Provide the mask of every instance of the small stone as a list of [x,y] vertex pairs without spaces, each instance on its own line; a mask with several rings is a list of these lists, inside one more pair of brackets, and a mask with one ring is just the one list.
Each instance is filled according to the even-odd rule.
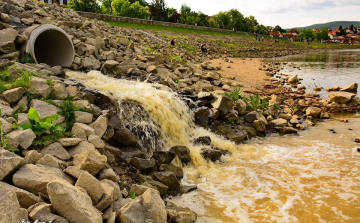
[[85,112],[79,111],[75,111],[75,118],[76,122],[81,123],[87,124],[91,124],[93,119],[93,114]]
[[93,144],[96,149],[103,149],[105,146],[105,144],[103,140],[98,136],[93,134],[94,135],[90,135],[88,138],[88,141]]
[[142,159],[140,158],[135,157],[131,159],[131,164],[136,168],[142,172],[150,172],[156,170],[156,162],[153,160]]
[[46,155],[39,160],[38,160],[36,164],[39,164],[52,167],[61,169],[61,165],[65,164],[62,161],[51,155],[46,154]]
[[69,153],[60,145],[62,144],[55,142],[57,143],[53,143],[43,148],[40,152],[43,155],[47,155],[45,154],[51,155],[58,158],[62,160],[69,160],[71,157]]
[[102,137],[107,129],[108,123],[108,118],[106,116],[102,115],[97,118],[97,119],[94,123],[90,124],[90,127],[94,128],[95,132],[95,134],[99,136],[100,137]]
[[320,117],[321,113],[322,110],[320,108],[314,107],[308,107],[306,111],[306,115],[308,116],[312,116],[312,117],[316,118]]
[[114,172],[112,168],[110,168],[108,169],[102,170],[99,174],[99,180],[107,179],[111,180],[115,182],[120,181],[120,177]]
[[187,163],[191,161],[190,152],[190,150],[185,146],[175,146],[173,147],[169,150],[169,151],[177,155],[180,160],[185,163]]
[[76,154],[74,157],[74,165],[78,167],[82,170],[87,170],[90,174],[95,175],[100,171],[105,168],[105,165],[107,161],[107,157],[103,155],[96,151],[90,150],[92,151],[87,151],[80,154]]
[[72,135],[74,138],[78,138],[86,140],[89,135],[95,134],[95,129],[90,126],[87,125],[82,123],[75,123],[72,128],[72,132],[71,130]]
[[27,152],[24,159],[25,159],[25,163],[28,164],[36,164],[37,161],[43,157],[42,155],[35,150],[32,150]]
[[19,101],[22,97],[25,92],[25,89],[21,87],[17,88],[16,88],[9,90],[3,92],[3,96],[6,101],[11,104],[13,104]]
[[84,139],[78,138],[60,138],[59,140],[58,138],[58,143],[62,144],[60,145],[66,147],[72,146],[75,146],[79,144],[80,142],[84,141]]

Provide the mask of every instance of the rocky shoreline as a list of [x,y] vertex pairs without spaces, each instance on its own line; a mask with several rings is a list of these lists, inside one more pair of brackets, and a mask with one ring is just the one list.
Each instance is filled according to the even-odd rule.
[[[233,56],[270,57],[308,52],[312,49],[286,49],[275,46],[263,51],[247,41],[240,54],[211,40],[207,42],[211,49],[208,55],[201,55],[192,49],[181,49],[159,44],[156,39],[132,30],[113,27],[103,22],[82,18],[74,12],[56,6],[21,0],[0,0],[1,19],[0,26],[0,68],[1,102],[0,197],[3,201],[0,205],[0,222],[20,222],[24,219],[33,221],[78,222],[195,222],[197,217],[191,210],[163,201],[166,196],[182,194],[196,189],[195,185],[191,186],[180,183],[184,175],[182,167],[192,162],[190,149],[184,145],[174,145],[170,148],[163,148],[161,144],[150,150],[142,139],[144,132],[132,130],[120,117],[120,111],[126,107],[110,94],[87,88],[84,84],[66,77],[66,72],[99,70],[106,75],[122,79],[161,84],[176,92],[191,110],[195,124],[211,131],[235,143],[240,143],[255,136],[265,136],[269,133],[291,134],[302,130],[323,118],[328,118],[331,112],[359,110],[360,102],[353,92],[357,90],[356,83],[333,93],[328,100],[306,93],[301,85],[294,91],[288,87],[284,87],[284,83],[298,83],[299,79],[294,76],[289,77],[279,73],[281,64],[263,62],[261,69],[266,71],[270,79],[263,92],[242,92],[240,80],[219,76],[218,71],[222,68],[209,63],[212,58],[221,58],[228,63]],[[26,30],[33,29],[42,24],[52,24],[61,28],[71,37],[76,54],[73,64],[68,68],[32,63],[22,49],[28,38]],[[213,146],[211,136],[203,136],[192,140],[192,144],[202,147],[201,155],[208,162],[219,162],[229,151]],[[145,111],[140,103],[129,100],[129,104],[136,103],[139,111]],[[184,46],[189,41],[180,39],[178,44]],[[206,39],[196,39],[195,44]]]

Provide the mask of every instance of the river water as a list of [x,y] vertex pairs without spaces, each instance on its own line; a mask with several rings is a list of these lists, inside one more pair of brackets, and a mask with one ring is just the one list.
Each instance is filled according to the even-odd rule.
[[[355,50],[340,50],[334,51],[314,52],[306,54],[296,55],[274,58],[269,61],[283,62],[287,62],[287,63],[280,72],[291,75],[296,74],[301,78],[303,78],[302,85],[307,87],[307,92],[314,93],[314,87],[320,87],[324,88],[318,93],[323,97],[327,97],[329,93],[325,91],[327,87],[344,87],[349,84],[355,82],[360,85],[360,48]],[[358,96],[360,95],[360,91],[358,91]]]
[[[360,116],[355,114],[350,116],[340,116],[335,119],[325,121],[301,133],[297,136],[274,136],[251,140],[246,144],[238,146],[233,154],[223,159],[224,163],[213,166],[190,166],[186,169],[184,183],[197,184],[198,190],[171,200],[178,205],[190,208],[198,214],[198,222],[218,223],[223,222],[257,222],[261,223],[272,222],[317,222],[322,223],[329,222],[360,222],[360,153],[356,151],[360,145],[354,142],[355,136],[360,136]],[[311,89],[316,85],[321,87],[344,86],[352,82],[360,83],[360,50],[324,52],[278,58],[274,60],[288,63],[281,72],[291,74],[297,74],[304,79],[302,84]],[[348,118],[348,123],[340,122],[343,118]],[[323,97],[327,96],[326,91],[320,91]],[[336,130],[336,134],[331,132],[330,129]]]
[[[322,122],[297,135],[281,136],[274,135],[264,138],[253,139],[244,144],[238,146],[213,134],[206,130],[195,126],[187,106],[174,92],[164,86],[116,79],[103,75],[99,72],[81,73],[67,72],[67,77],[80,81],[89,88],[93,88],[109,94],[118,99],[120,108],[122,101],[129,99],[141,104],[145,112],[149,114],[148,119],[132,120],[125,120],[139,127],[149,138],[150,144],[156,144],[160,141],[164,150],[176,145],[186,145],[191,150],[192,164],[185,167],[185,177],[182,181],[183,184],[197,184],[197,190],[179,197],[175,197],[169,200],[181,206],[188,207],[197,213],[199,223],[207,222],[211,223],[232,222],[257,222],[261,223],[274,222],[335,222],[360,222],[360,153],[356,151],[360,145],[354,142],[355,137],[360,135],[360,115],[344,116]],[[214,146],[231,151],[232,155],[223,157],[221,163],[209,163],[201,157],[200,152],[203,147],[191,144],[192,139],[201,136],[210,136]],[[159,132],[159,139],[152,142],[153,132]],[[348,119],[348,123],[340,122],[344,118]],[[319,69],[315,65],[314,73]],[[346,70],[352,75],[352,71]]]

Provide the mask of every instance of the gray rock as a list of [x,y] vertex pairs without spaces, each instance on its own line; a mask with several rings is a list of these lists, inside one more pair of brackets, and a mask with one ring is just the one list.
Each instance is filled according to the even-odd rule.
[[243,100],[242,101],[241,99],[237,101],[235,105],[235,108],[237,112],[241,115],[244,115],[246,110],[247,105],[246,104]]
[[30,122],[30,121],[27,114],[25,113],[19,113],[18,116],[18,125],[20,126],[24,124],[29,124]]
[[272,120],[271,123],[272,124],[277,127],[284,126],[286,126],[288,122],[287,120],[280,118],[278,119]]
[[321,113],[322,110],[320,108],[314,107],[308,107],[306,111],[306,115],[308,116],[312,116],[312,117],[316,118],[320,117]]
[[167,223],[167,215],[164,203],[158,193],[151,189],[149,189],[139,197],[135,199],[117,211],[117,217],[118,221],[122,222],[135,223],[154,222],[159,223]]
[[166,195],[168,190],[168,186],[160,182],[155,180],[150,177],[139,174],[138,176],[140,184],[148,187],[155,188],[158,192],[159,190],[160,195],[162,196]]
[[38,165],[26,164],[17,171],[13,176],[13,184],[17,187],[19,187],[35,194],[37,194],[40,192],[47,195],[46,187],[49,182],[54,178],[64,180],[73,185],[73,180],[65,174],[58,168],[42,165]]
[[224,116],[233,108],[234,104],[233,99],[227,96],[217,96],[211,103],[213,107],[214,108],[218,110],[220,114],[220,116]]
[[55,84],[53,88],[54,90],[54,94],[56,99],[62,99],[68,97],[68,92],[66,91],[66,87],[65,85],[61,83],[56,83],[58,84]]
[[63,172],[67,174],[76,179],[78,179],[79,178],[81,173],[83,172],[87,172],[82,170],[78,167],[74,166],[70,166],[66,168]]
[[1,129],[3,134],[7,134],[11,132],[13,129],[13,128],[12,124],[6,121],[5,119],[1,118],[0,117],[0,121]]
[[224,155],[229,154],[229,152],[221,149],[215,148],[206,148],[201,150],[201,155],[206,159],[210,160],[214,162],[220,160],[220,157]]
[[248,135],[248,133],[244,131],[238,130],[234,130],[236,131],[233,131],[227,134],[226,137],[230,140],[235,142],[236,143],[240,143],[246,139],[247,139]]
[[93,204],[97,204],[100,200],[104,193],[104,190],[100,183],[100,181],[86,171],[82,171],[82,172],[79,176],[77,181],[75,185],[76,186],[80,187],[86,190],[89,196],[91,197]]
[[99,69],[101,65],[100,61],[98,61],[95,57],[91,56],[89,57],[85,57],[82,62],[82,65],[81,66],[88,70],[97,70]]
[[188,208],[184,208],[177,206],[174,204],[170,202],[168,202],[166,208],[167,215],[168,217],[168,221],[176,223],[192,223],[196,222],[197,218],[197,217],[196,213],[192,211]]
[[137,145],[139,141],[137,137],[129,130],[126,128],[122,126],[121,126],[118,130],[114,132],[114,138],[116,141],[122,145],[127,146],[135,146]]
[[354,83],[356,82],[352,83],[343,88],[340,89],[340,91],[350,92],[352,93],[356,93],[358,88],[358,83]]
[[76,146],[68,150],[68,151],[72,158],[73,157],[78,154],[80,154],[87,151],[97,151],[93,144],[86,141],[83,141],[81,142]]
[[352,93],[346,92],[334,92],[329,95],[329,100],[330,102],[334,102],[340,104],[345,104],[347,103],[355,97],[356,95]]
[[1,199],[0,206],[0,218],[2,223],[14,222],[22,222],[23,219],[27,220],[28,218],[28,214],[26,209],[21,208],[18,199],[17,201],[17,196],[15,192],[7,190],[4,186],[0,185],[0,201]]
[[200,126],[206,128],[207,128],[209,124],[208,123],[208,117],[210,113],[210,109],[206,107],[201,107],[194,110],[195,123]]
[[68,220],[64,218],[57,215],[53,214],[53,212],[51,204],[43,203],[45,202],[41,202],[34,205],[29,208],[29,216],[32,221],[47,221],[50,219],[54,221],[52,222],[64,223],[68,223]]
[[58,141],[61,145],[65,147],[74,146],[78,145],[80,142],[84,141],[84,139],[78,138],[60,138]]
[[8,29],[4,29],[0,30],[0,36],[2,37],[0,41],[0,52],[3,53],[10,53],[15,51],[15,40],[18,34],[18,32],[14,29],[10,28],[6,28]]
[[98,204],[97,202],[96,208],[101,211],[103,211],[107,208],[114,203],[114,188],[110,185],[106,183],[102,182],[101,183],[101,187],[102,187],[104,191],[104,195],[99,202]]
[[[131,186],[130,193],[132,192],[136,194],[134,195],[138,197],[139,196],[140,196],[149,189],[153,189],[152,187],[148,187],[143,185],[134,184]],[[158,190],[157,192],[156,188],[155,191],[160,194]]]
[[259,120],[255,120],[252,124],[253,127],[259,132],[265,132],[266,130],[266,126],[264,122]]
[[79,111],[75,111],[75,118],[76,122],[81,123],[87,124],[91,124],[93,119],[93,114],[86,112]]
[[0,149],[0,180],[2,180],[7,176],[20,167],[24,164],[25,164],[25,162],[23,158],[11,152],[4,149]]
[[8,144],[13,147],[16,148],[19,146],[23,149],[27,149],[32,145],[33,141],[36,137],[36,136],[32,130],[30,129],[26,129],[28,130],[17,130],[12,132],[7,135],[8,139],[9,139],[7,143]]
[[0,107],[1,113],[1,117],[8,116],[12,116],[12,115],[14,111],[10,106],[6,105],[4,105],[0,100]]
[[82,170],[87,170],[90,174],[95,175],[100,171],[105,168],[105,165],[107,161],[107,157],[103,155],[96,151],[87,151],[80,154],[75,155],[74,158],[74,165],[78,167]]
[[98,136],[93,134],[94,135],[90,135],[88,138],[88,141],[93,144],[96,149],[103,149],[105,146],[105,144],[103,140]]
[[170,164],[173,159],[175,158],[175,154],[171,152],[167,151],[154,151],[153,154],[152,158],[156,160],[158,166],[160,166],[162,164]]
[[3,188],[10,192],[15,192],[16,195],[20,205],[23,208],[27,208],[41,201],[40,197],[37,196],[27,191],[16,187],[6,183],[0,181],[0,188]]
[[101,180],[106,179],[111,180],[115,182],[120,181],[120,177],[114,172],[112,168],[107,169],[103,170],[99,173],[99,180]]
[[69,160],[71,157],[69,153],[62,147],[60,143],[55,142],[43,148],[40,152],[43,155],[47,155],[45,154],[51,155],[58,158],[62,160]]
[[95,134],[99,136],[100,137],[102,137],[107,129],[108,123],[108,118],[106,116],[102,115],[98,117],[96,121],[91,124],[90,123],[90,127],[94,128],[95,132]]
[[21,87],[17,88],[16,88],[9,90],[3,92],[3,96],[6,101],[11,104],[13,104],[19,101],[22,97],[25,92],[25,89]]
[[32,150],[27,152],[24,159],[25,159],[25,163],[28,164],[36,164],[38,160],[40,160],[43,156],[35,150]]
[[31,93],[42,96],[43,98],[47,98],[51,92],[51,87],[47,84],[45,79],[36,77],[33,77],[31,80],[31,86],[29,90]]
[[184,174],[183,173],[183,169],[180,167],[170,164],[162,164],[159,169],[161,170],[159,171],[167,171],[171,172],[178,178],[183,178]]
[[86,140],[89,135],[95,134],[95,129],[85,124],[79,123],[74,123],[73,127],[72,128],[72,132],[71,130],[72,135],[74,138],[78,138]]
[[76,223],[103,223],[101,212],[92,205],[92,201],[90,197],[77,188],[63,181],[59,180],[53,180],[47,185],[47,189],[49,196],[50,202],[56,213],[57,213],[71,222]]
[[[41,119],[52,116],[57,115],[60,110],[60,109],[53,105],[39,100],[38,100],[35,99],[30,102],[30,106],[34,108],[38,113],[39,114],[39,118]],[[58,117],[60,117],[53,123],[57,123],[61,122],[65,119],[59,115]]]
[[150,172],[156,170],[156,162],[153,160],[142,159],[140,158],[135,157],[131,159],[131,164],[135,166],[135,168],[136,168],[142,172]]
[[39,160],[38,160],[36,164],[38,165],[42,164],[40,165],[48,166],[61,169],[61,166],[65,164],[62,161],[51,155],[45,154],[47,155],[45,155]]
[[155,178],[167,186],[168,186],[169,189],[173,190],[177,189],[180,185],[180,184],[176,177],[174,173],[169,171],[164,171],[166,172],[156,172],[151,175],[155,177]]
[[169,151],[177,155],[182,162],[187,163],[191,161],[190,152],[190,150],[185,146],[176,146],[172,147]]

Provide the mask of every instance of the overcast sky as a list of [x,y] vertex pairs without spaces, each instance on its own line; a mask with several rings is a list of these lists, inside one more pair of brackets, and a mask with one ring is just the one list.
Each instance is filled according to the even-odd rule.
[[184,3],[191,7],[195,11],[200,11],[206,14],[211,15],[217,14],[220,11],[226,11],[233,8],[237,9],[246,16],[253,15],[255,16],[259,23],[272,26],[279,25],[283,28],[301,27],[318,23],[322,23],[334,21],[360,21],[360,0],[166,0],[168,7],[172,7],[180,10],[182,4]]

